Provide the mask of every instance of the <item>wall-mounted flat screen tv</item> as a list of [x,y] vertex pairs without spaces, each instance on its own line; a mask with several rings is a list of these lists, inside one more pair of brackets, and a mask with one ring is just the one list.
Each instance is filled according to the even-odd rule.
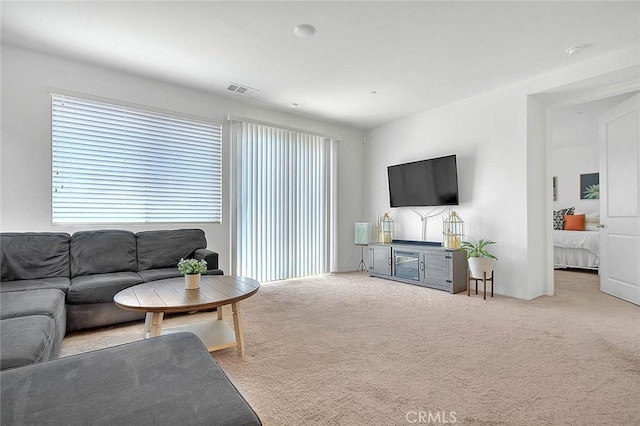
[[395,165],[388,167],[389,190],[391,207],[430,206],[459,205],[456,154],[442,157]]

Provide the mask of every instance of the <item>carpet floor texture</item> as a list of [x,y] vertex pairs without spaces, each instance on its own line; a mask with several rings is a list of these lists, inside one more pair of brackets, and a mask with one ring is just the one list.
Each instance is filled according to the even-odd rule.
[[[640,307],[601,293],[596,273],[556,271],[556,296],[526,301],[499,296],[483,301],[482,295],[450,294],[444,292],[351,273],[300,279],[263,285],[257,294],[241,302],[246,352],[241,358],[232,347],[212,354],[266,425],[399,425],[422,424],[509,425],[640,425]],[[62,356],[141,339],[142,322],[69,334],[63,342]],[[216,313],[202,313],[166,318],[164,327],[214,317]],[[230,307],[225,307],[226,318],[232,324]]]

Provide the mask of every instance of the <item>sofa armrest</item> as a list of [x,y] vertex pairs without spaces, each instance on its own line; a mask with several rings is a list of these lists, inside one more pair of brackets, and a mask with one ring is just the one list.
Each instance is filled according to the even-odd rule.
[[207,269],[209,270],[218,269],[218,253],[207,249],[197,249],[194,254],[194,258],[198,260],[204,259],[207,263]]

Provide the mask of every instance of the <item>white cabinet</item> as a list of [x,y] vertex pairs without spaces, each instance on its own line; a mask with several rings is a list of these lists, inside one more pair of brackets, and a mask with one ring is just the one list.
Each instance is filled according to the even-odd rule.
[[448,250],[436,245],[430,245],[419,242],[412,243],[407,242],[389,244],[375,243],[370,244],[370,276],[385,278],[403,282],[447,291],[453,294],[466,290],[466,280],[467,262],[465,252],[458,250]]

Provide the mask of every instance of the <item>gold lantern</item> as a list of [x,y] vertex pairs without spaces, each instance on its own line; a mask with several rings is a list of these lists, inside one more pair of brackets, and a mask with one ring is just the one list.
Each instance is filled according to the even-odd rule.
[[380,226],[382,235],[382,239],[381,242],[386,243],[391,243],[393,239],[394,229],[394,222],[389,215],[389,213],[385,213],[383,217],[380,222]]
[[461,247],[461,243],[464,236],[464,223],[454,210],[452,211],[449,217],[443,221],[443,245],[445,249],[458,249]]

